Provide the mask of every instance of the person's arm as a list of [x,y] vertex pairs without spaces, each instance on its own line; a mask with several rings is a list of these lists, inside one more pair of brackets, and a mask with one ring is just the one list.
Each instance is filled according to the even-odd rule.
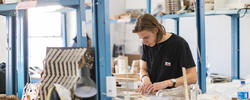
[[[186,72],[188,85],[191,84],[195,84],[197,81],[197,75],[196,66],[189,68],[186,69]],[[184,84],[183,76],[178,78],[177,77],[175,87],[179,86]]]
[[[167,80],[155,83],[150,86],[149,85],[149,89],[148,91],[152,92],[150,93],[157,91],[161,89],[164,89],[168,87],[172,87],[173,85],[173,83],[171,79],[170,79],[168,80]],[[196,68],[195,66],[193,67],[187,68],[186,70],[187,80],[188,84],[192,84],[196,83],[197,79],[197,75]],[[176,87],[180,86],[184,84],[183,76],[182,76],[178,78],[177,77],[175,86]]]
[[147,67],[146,68],[147,64],[145,61],[141,60],[140,61],[140,80],[143,81],[144,77],[148,76]]
[[143,93],[149,92],[147,91],[149,86],[153,84],[152,83],[149,77],[147,70],[147,63],[145,61],[141,60],[140,61],[140,79],[142,82],[141,86],[139,87],[138,92]]
[[[180,63],[180,67],[185,67],[186,69],[187,83],[189,84],[196,83],[197,79],[197,73],[195,63],[193,59],[193,57],[191,51],[187,42],[185,41],[178,44],[179,45],[179,49],[176,50],[180,53],[179,61]],[[183,85],[184,82],[183,77],[184,76],[177,78],[176,81],[175,87],[182,85]]]

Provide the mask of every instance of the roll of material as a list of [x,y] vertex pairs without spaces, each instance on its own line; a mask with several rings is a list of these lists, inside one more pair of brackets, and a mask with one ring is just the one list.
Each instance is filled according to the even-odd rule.
[[181,1],[179,0],[165,0],[165,13],[168,14],[173,14],[177,13],[177,10],[178,12],[181,8]]

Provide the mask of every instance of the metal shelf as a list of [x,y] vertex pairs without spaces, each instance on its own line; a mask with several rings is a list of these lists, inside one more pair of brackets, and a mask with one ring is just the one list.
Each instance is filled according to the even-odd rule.
[[[37,7],[51,6],[56,5],[60,5],[66,7],[73,7],[79,5],[80,5],[80,0],[42,0],[40,1],[27,1],[15,3],[5,4],[0,4],[0,15],[7,15],[6,12],[13,11],[20,9],[24,10],[25,9]],[[87,6],[86,5],[85,10],[90,10],[93,8],[89,6]],[[65,11],[61,11],[64,12],[68,10],[63,10]]]
[[135,22],[136,20],[136,18],[132,18],[130,19],[122,19],[114,20],[110,20],[110,23],[126,23]]
[[[189,13],[175,14],[171,14],[160,16],[155,17],[158,19],[172,19],[184,17],[195,17],[195,13],[193,12]],[[209,16],[224,15],[236,15],[238,14],[238,10],[225,10],[223,11],[211,11],[205,12],[205,16]],[[110,23],[132,23],[136,21],[136,18],[132,18],[127,20],[125,19],[126,20],[122,19],[114,20],[110,20]],[[239,14],[243,14],[245,10],[243,10],[239,12]],[[249,9],[246,13],[250,14],[248,13],[250,13]]]
[[17,5],[17,3],[12,3],[14,4],[0,4],[0,12],[4,11],[15,10]]
[[[211,11],[205,12],[205,16],[209,16],[222,15],[234,15],[238,14],[238,10],[226,10],[224,11]],[[195,15],[195,14],[193,11],[192,13],[188,13],[176,14],[165,15],[161,16],[157,16],[158,19],[170,19],[174,18],[187,17],[194,17]],[[244,11],[239,12],[239,14],[241,14],[245,11],[243,10]],[[247,11],[247,13],[250,13],[250,11]]]
[[55,5],[70,6],[75,6],[80,4],[80,1],[78,0],[42,0],[40,1],[27,1],[15,3],[9,4],[0,4],[0,12],[3,11],[16,10],[18,6],[27,6],[24,8],[27,8],[25,9],[35,7],[50,6]]

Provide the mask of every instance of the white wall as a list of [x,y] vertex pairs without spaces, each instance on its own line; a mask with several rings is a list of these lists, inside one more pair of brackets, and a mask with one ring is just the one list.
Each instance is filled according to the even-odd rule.
[[188,43],[190,48],[193,55],[194,60],[197,61],[197,37],[195,18],[193,17],[188,17],[184,18],[181,18],[180,21],[179,26],[180,24],[179,28],[180,28],[179,32],[181,37],[183,37]]
[[[111,23],[110,26],[110,43],[111,41],[110,45],[111,49],[110,48],[111,52],[111,55],[113,50],[113,45],[116,44],[125,44],[125,32],[128,32],[125,29],[126,25],[124,24],[115,23]],[[110,4],[109,7],[110,7],[109,10],[110,10],[109,12],[109,16],[112,17],[120,14],[125,12],[125,6],[124,4],[126,3],[125,0],[110,0],[109,3]]]
[[0,16],[0,64],[2,62],[6,62],[7,60],[7,49],[6,51],[7,45],[7,38],[6,23],[6,18],[4,16]]
[[[141,9],[146,8],[147,5],[147,1],[146,3],[147,0],[124,0],[126,1],[125,6],[126,9]],[[118,1],[119,1],[120,0],[118,0]]]
[[[113,48],[113,44],[124,44],[125,46],[125,53],[128,54],[140,54],[140,47],[142,44],[142,43],[139,39],[136,34],[132,33],[132,30],[135,24],[133,23],[123,24],[125,23],[111,23],[110,27],[111,37],[111,51]],[[110,0],[110,17],[112,17],[116,15],[118,15],[122,13],[126,12],[126,10],[131,9],[146,9],[146,0]]]
[[250,14],[247,15],[241,19],[240,20],[240,24],[241,22],[240,27],[241,27],[240,30],[241,34],[240,32],[240,44],[241,42],[240,47],[240,73],[241,71],[240,75],[243,76],[249,75],[250,66],[250,62],[249,58],[250,54],[250,44],[249,46],[250,40],[250,32],[249,28],[250,24]]
[[231,75],[231,21],[230,17],[226,16],[209,16],[211,17],[206,17],[206,48],[207,48],[206,52],[207,64],[211,65],[209,66],[209,71],[212,72],[220,73],[226,75]]
[[71,11],[73,12],[68,12],[67,15],[68,16],[67,19],[67,38],[68,42],[67,40],[68,46],[69,47],[71,47],[73,45],[74,41],[73,40],[76,35],[77,32],[76,27],[77,27],[76,20],[76,11]]
[[135,34],[137,33],[132,33],[132,29],[134,28],[134,23],[132,24],[128,24],[126,27],[127,33],[126,31],[125,38],[125,53],[128,54],[140,54],[140,48],[142,44],[142,40],[138,38],[139,37]]

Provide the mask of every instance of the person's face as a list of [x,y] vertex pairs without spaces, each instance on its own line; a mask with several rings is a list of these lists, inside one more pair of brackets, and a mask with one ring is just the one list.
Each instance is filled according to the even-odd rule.
[[143,44],[147,45],[148,46],[152,47],[156,44],[155,40],[156,42],[156,35],[157,31],[155,30],[151,31],[145,30],[142,31],[137,33],[138,37],[143,40]]

